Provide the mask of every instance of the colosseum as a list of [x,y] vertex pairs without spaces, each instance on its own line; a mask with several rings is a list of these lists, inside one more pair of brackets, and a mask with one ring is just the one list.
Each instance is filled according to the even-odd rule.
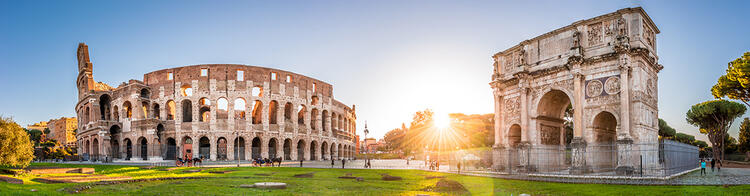
[[276,69],[232,64],[216,64],[196,65],[164,69],[144,74],[142,81],[130,80],[115,88],[93,80],[93,65],[90,61],[87,44],[80,43],[77,50],[79,74],[77,80],[79,100],[75,107],[79,121],[77,137],[79,152],[84,160],[97,161],[146,161],[173,160],[179,157],[197,158],[202,157],[213,161],[280,157],[286,160],[308,160],[349,159],[354,157],[355,148],[356,114],[355,105],[350,107],[334,99],[332,85],[319,80],[290,72]]

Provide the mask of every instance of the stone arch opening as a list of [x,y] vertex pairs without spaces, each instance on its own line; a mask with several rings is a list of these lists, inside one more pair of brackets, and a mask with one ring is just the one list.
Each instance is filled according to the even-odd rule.
[[144,137],[140,137],[138,140],[139,145],[140,149],[139,154],[140,152],[140,158],[143,160],[148,160],[148,142],[146,138]]
[[143,119],[145,119],[149,117],[148,113],[149,113],[148,109],[150,104],[148,102],[144,101],[142,102],[141,102],[142,118]]
[[210,140],[206,137],[204,136],[199,139],[199,158],[210,158]]
[[252,155],[251,154],[252,159],[260,159],[261,157],[261,141],[259,137],[255,137],[252,141],[251,145]]
[[260,100],[256,100],[253,105],[252,116],[252,123],[255,124],[261,124],[262,122],[262,103]]
[[558,90],[551,90],[543,95],[539,101],[537,109],[537,130],[539,131],[540,141],[541,145],[560,145],[564,144],[564,134],[565,136],[564,128],[566,120],[564,119],[566,111],[571,104],[571,100],[565,92]]
[[271,138],[268,143],[268,158],[276,158],[277,152],[277,142],[276,138]]
[[109,129],[110,139],[110,147],[111,145],[110,152],[111,150],[110,155],[111,155],[113,159],[119,159],[120,157],[119,136],[120,138],[121,133],[121,129],[118,125],[114,125]]
[[284,160],[291,160],[291,143],[292,143],[291,139],[285,139],[284,142],[283,147],[283,151],[284,155],[283,156]]
[[519,143],[520,144],[522,137],[522,131],[520,125],[516,124],[513,124],[510,128],[507,135],[508,145],[509,143],[510,147],[517,147]]
[[284,107],[284,117],[285,121],[291,121],[292,113],[292,103],[288,102],[287,102]]
[[305,156],[305,144],[304,140],[299,140],[296,147],[297,147],[297,160],[303,160],[305,159],[304,154]]
[[92,144],[92,156],[95,158],[92,160],[96,161],[99,160],[99,143],[97,138],[94,138]]
[[234,139],[234,154],[235,160],[244,160],[245,158],[245,141],[243,137],[239,137]]
[[191,137],[187,136],[185,136],[184,138],[183,136],[182,147],[183,151],[182,152],[184,157],[182,158],[187,159],[192,159],[193,155],[192,147],[193,143],[193,139]]
[[125,101],[123,104],[123,110],[125,118],[130,119],[132,118],[132,105],[129,101]]
[[192,122],[192,103],[190,100],[186,99],[182,101],[182,122]]
[[246,109],[246,103],[245,99],[241,98],[238,98],[234,100],[234,107],[233,105],[234,111],[234,118],[244,120],[246,115],[245,111]]
[[187,97],[192,96],[193,92],[191,85],[185,84],[181,86],[180,91],[180,92],[183,97]]
[[150,97],[150,91],[148,89],[144,88],[140,90],[140,97],[142,98],[149,99]]
[[321,160],[325,160],[328,155],[331,155],[331,160],[332,158],[332,154],[330,154],[326,151],[328,151],[328,146],[327,142],[323,141],[325,142],[322,142],[321,147]]
[[312,141],[310,145],[310,160],[317,160],[316,151],[318,147],[317,148],[317,143],[316,141]]
[[251,92],[252,96],[257,97],[261,97],[263,95],[263,91],[262,87],[256,86],[252,88]]
[[[88,140],[85,141],[84,154],[85,154],[89,156],[91,156],[91,154],[90,141]],[[91,159],[90,157],[89,160]]]
[[331,159],[336,159],[333,157],[336,153],[335,152],[336,144],[334,143],[327,149],[325,150],[329,151],[330,155],[331,155]]
[[305,117],[306,107],[304,105],[300,105],[298,108],[298,125],[304,125],[305,123]]
[[227,142],[226,138],[222,137],[220,137],[217,141],[217,159],[220,160],[226,160],[228,159],[227,156],[228,149]]
[[327,110],[323,110],[322,114],[322,118],[321,123],[322,131],[328,131],[326,126],[328,123],[329,115]]
[[217,116],[217,120],[226,119],[228,119],[228,102],[226,98],[222,97],[217,100],[217,110],[216,114]]
[[152,117],[156,119],[160,119],[160,105],[158,103],[154,103],[153,106],[153,110],[152,114],[153,113]]
[[100,114],[101,120],[110,120],[111,118],[110,114],[111,102],[111,98],[108,94],[104,94],[100,96],[99,100]]
[[615,144],[616,138],[617,119],[611,112],[603,111],[596,115],[592,123],[592,132],[594,141],[592,147],[596,153],[592,156],[592,161],[596,168],[594,169],[601,171],[613,171],[617,166],[617,149]]
[[200,118],[199,117],[199,122],[209,122],[211,114],[210,109],[208,106],[201,106],[199,110],[199,114]]
[[161,138],[162,138],[165,131],[165,129],[163,125],[164,124],[159,123],[156,128],[156,131],[157,141],[161,142]]
[[119,117],[119,112],[120,112],[118,107],[116,104],[114,107],[113,105],[112,114],[112,120],[118,121],[120,120]]
[[310,125],[312,130],[317,130],[317,122],[318,112],[317,108],[313,108],[311,112],[311,114]]
[[133,145],[131,140],[129,139],[125,139],[124,142],[126,146],[126,160],[130,160],[132,158],[133,152]]
[[167,120],[174,120],[174,118],[176,114],[176,105],[174,101],[173,100],[169,100],[166,105],[167,109],[166,111],[167,113]]
[[173,138],[167,138],[167,147],[165,159],[168,160],[175,160],[176,158],[176,140]]

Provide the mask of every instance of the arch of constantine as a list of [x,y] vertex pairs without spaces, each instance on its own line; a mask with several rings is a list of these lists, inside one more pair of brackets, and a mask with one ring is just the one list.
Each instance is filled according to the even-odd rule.
[[664,67],[658,63],[655,35],[660,31],[641,7],[621,9],[615,12],[580,21],[522,42],[493,56],[494,68],[491,85],[495,101],[495,139],[493,167],[498,170],[567,172],[574,174],[597,172],[615,172],[619,174],[632,174],[636,164],[642,164],[651,168],[658,167],[658,130],[657,87],[658,73]]
[[244,160],[279,157],[285,160],[316,160],[353,158],[355,153],[356,109],[334,99],[332,85],[312,78],[286,71],[262,67],[228,64],[212,64],[185,66],[154,71],[143,75],[143,81],[131,80],[115,88],[93,80],[93,65],[89,58],[88,46],[80,43],[77,52],[79,73],[77,81],[79,100],[75,108],[79,120],[77,137],[79,152],[87,160],[98,161],[154,160],[201,157],[211,160]]

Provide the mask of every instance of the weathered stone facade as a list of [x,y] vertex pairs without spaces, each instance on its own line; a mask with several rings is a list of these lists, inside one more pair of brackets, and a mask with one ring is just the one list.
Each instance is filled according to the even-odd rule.
[[[622,9],[612,13],[577,22],[526,41],[494,55],[494,71],[491,84],[495,100],[495,150],[500,153],[503,149],[517,149],[517,159],[512,159],[524,170],[569,169],[571,173],[587,173],[598,168],[615,168],[618,173],[630,173],[639,156],[643,156],[644,164],[656,167],[658,155],[654,153],[641,153],[644,148],[657,148],[658,140],[657,74],[663,67],[658,62],[655,37],[659,30],[641,7]],[[501,168],[508,164],[509,154],[496,153],[494,166]],[[564,124],[571,119],[573,124],[573,139],[566,142]],[[566,146],[572,154],[572,160],[566,167],[565,156]],[[552,163],[552,167],[544,168],[535,167],[534,163]],[[572,110],[572,116],[566,116]]]
[[75,108],[79,120],[77,137],[79,144],[79,153],[93,160],[150,160],[173,159],[177,157],[204,157],[211,160],[227,160],[280,157],[287,160],[353,159],[355,150],[356,110],[354,106],[350,107],[334,99],[332,85],[309,77],[282,70],[244,65],[224,64],[196,65],[166,69],[144,74],[143,81],[131,80],[114,88],[93,80],[93,66],[89,59],[87,44],[80,43],[78,50],[79,74],[78,78],[79,100]]

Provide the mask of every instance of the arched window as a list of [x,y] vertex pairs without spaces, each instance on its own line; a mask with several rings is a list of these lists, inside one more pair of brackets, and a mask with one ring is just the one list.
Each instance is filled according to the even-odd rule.
[[113,106],[113,120],[118,121],[119,121],[119,110],[118,106],[114,105],[116,106]]
[[328,123],[328,121],[329,115],[327,110],[323,110],[322,114],[322,118],[321,123],[322,131],[327,131],[326,123],[327,125]]
[[255,124],[260,124],[262,123],[261,119],[262,111],[262,102],[258,100],[256,100],[253,105],[252,116],[252,123]]
[[128,101],[127,101],[123,104],[123,108],[124,112],[126,118],[131,119],[132,117],[132,106],[130,102]]
[[291,120],[292,112],[292,103],[288,102],[287,102],[284,107],[284,116],[285,120]]
[[153,112],[152,110],[153,116],[153,118],[158,119],[160,119],[160,108],[159,104],[155,103],[154,102],[153,108]]
[[244,99],[242,98],[236,98],[234,102],[234,107],[235,119],[245,119],[245,113],[246,103]]
[[192,103],[190,100],[186,99],[182,101],[182,122],[192,122]]
[[269,117],[269,123],[272,124],[277,124],[277,118],[278,102],[274,100],[270,102],[269,107],[269,113],[268,111]]
[[167,120],[174,120],[174,116],[176,115],[176,105],[174,101],[173,100],[169,100],[167,103]]
[[140,93],[140,97],[142,98],[146,98],[146,99],[150,98],[150,93],[148,89],[144,88],[145,89],[141,89]]
[[298,108],[298,124],[300,125],[304,125],[305,120],[305,116],[306,108],[304,105],[300,105]]
[[199,105],[202,106],[209,106],[210,104],[210,100],[204,97],[205,98],[201,98],[199,101]]
[[111,100],[110,96],[108,94],[104,94],[100,97],[99,101],[99,105],[100,109],[101,120],[110,120],[111,118],[110,114]]
[[227,119],[228,117],[228,103],[227,99],[222,97],[217,100],[217,110],[218,108],[217,115],[217,119]]
[[144,119],[148,117],[148,107],[149,103],[147,102],[142,102],[141,104],[142,108],[141,106],[143,117],[142,115],[143,119]]
[[310,124],[312,130],[317,130],[317,124],[318,110],[315,108],[314,107],[311,111],[311,115]]
[[210,108],[207,106],[200,106],[199,113],[200,117],[199,118],[199,122],[209,122],[210,120]]
[[182,96],[192,96],[193,94],[193,90],[191,86],[187,84],[185,84],[181,86],[181,90],[180,91]]
[[262,87],[256,86],[257,87],[253,87],[251,91],[252,96],[257,97],[261,97],[263,95],[263,91]]

